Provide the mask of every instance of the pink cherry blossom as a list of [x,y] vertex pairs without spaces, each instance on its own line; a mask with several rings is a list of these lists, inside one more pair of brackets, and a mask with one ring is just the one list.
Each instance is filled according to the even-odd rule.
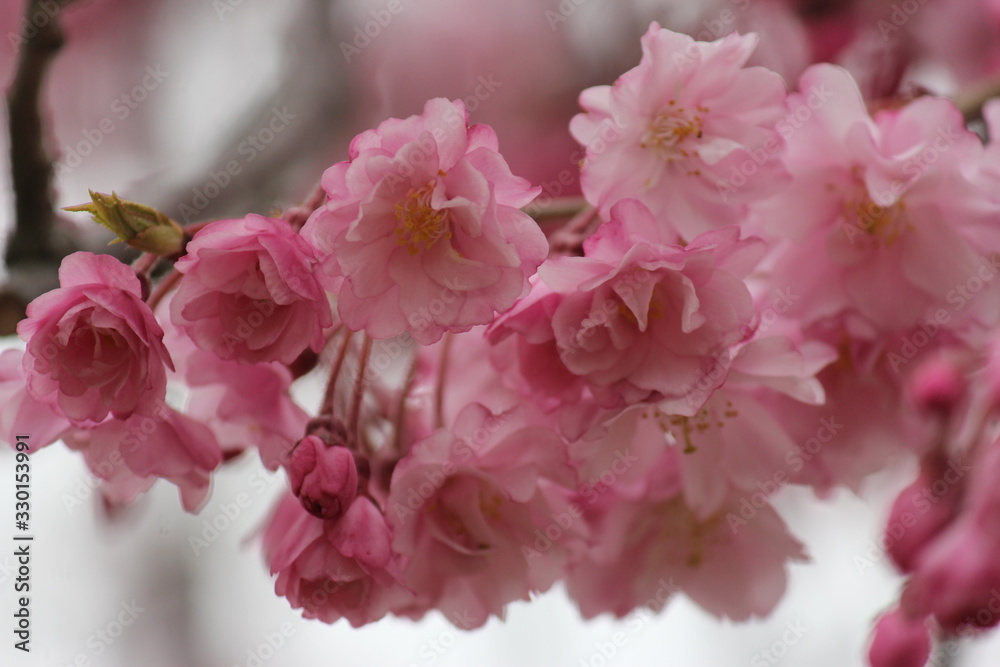
[[171,302],[171,319],[198,345],[222,358],[247,363],[274,361],[291,364],[307,347],[318,351],[324,342],[323,328],[332,325],[332,319],[326,295],[315,274],[316,261],[309,246],[286,222],[257,215],[249,215],[242,219],[216,221],[201,229],[187,245],[186,253],[175,265],[184,275]]
[[[602,402],[674,399],[682,404],[734,345],[748,339],[756,327],[756,315],[748,288],[743,280],[766,250],[761,239],[740,239],[739,229],[732,227],[704,233],[683,246],[659,243],[653,218],[642,204],[630,199],[614,207],[611,220],[585,242],[585,257],[561,257],[548,260],[540,269],[541,278],[561,297],[551,314],[552,333],[561,363],[573,374],[584,377]],[[687,401],[688,412],[699,407]],[[725,376],[714,379],[717,386]]]
[[638,198],[657,216],[669,214],[669,222],[686,240],[717,226],[739,222],[743,213],[742,204],[774,189],[785,175],[780,159],[773,159],[783,143],[774,126],[784,114],[785,87],[780,75],[760,67],[744,67],[758,40],[754,35],[730,34],[714,42],[696,42],[689,36],[667,30],[653,22],[642,39],[643,56],[638,66],[620,76],[613,86],[599,86],[587,89],[579,97],[585,112],[573,118],[570,127],[574,137],[587,148],[581,172],[583,192],[605,215],[618,200]]
[[51,407],[36,400],[26,388],[26,378],[22,360],[23,352],[19,350],[9,349],[0,353],[0,415],[0,441],[16,446],[18,435],[28,435],[29,451],[33,452],[58,440],[61,434],[70,427],[70,423],[64,418],[54,412]]
[[185,409],[186,414],[211,428],[228,458],[250,448],[256,448],[264,465],[271,470],[277,470],[287,459],[288,453],[305,431],[310,416],[289,396],[293,379],[289,368],[278,362],[265,362],[246,364],[220,358],[214,353],[199,347],[169,319],[170,305],[169,300],[157,311],[164,321],[164,340],[177,359],[177,372],[170,377],[186,384],[190,393]]
[[531,592],[547,590],[558,578],[568,553],[586,528],[569,503],[573,474],[567,463],[564,442],[548,428],[525,426],[519,410],[495,415],[479,404],[471,404],[459,414],[452,429],[440,429],[414,445],[409,455],[399,463],[393,475],[386,509],[394,533],[393,548],[405,559],[404,578],[422,606],[438,608],[450,617],[461,613],[470,628],[482,625],[491,616],[501,616],[506,604],[517,599],[528,599]]
[[681,490],[680,453],[676,448],[664,449],[656,462],[646,468],[648,479],[645,493],[638,496],[613,484],[585,494],[581,502],[593,535],[590,549],[570,566],[567,576],[568,589],[586,618],[609,612],[621,618],[639,606],[659,611],[672,594],[681,591],[706,610],[717,616],[741,620],[770,613],[783,594],[787,583],[786,562],[804,558],[802,547],[790,534],[777,513],[768,503],[760,507],[749,520],[741,518],[741,494],[734,489],[711,516],[699,518],[685,502]]
[[277,574],[275,593],[288,599],[293,608],[301,609],[304,618],[315,618],[330,624],[344,617],[355,627],[379,620],[388,612],[391,605],[403,603],[411,597],[398,583],[395,558],[390,545],[392,536],[383,516],[368,497],[358,496],[345,513],[336,520],[326,521],[308,513],[290,492],[281,499],[263,534],[265,554],[272,574]]
[[74,430],[66,434],[65,439],[70,448],[83,451],[89,467],[97,476],[127,490],[131,497],[117,498],[122,501],[130,501],[135,494],[146,489],[157,478],[167,479],[179,488],[183,506],[188,512],[196,512],[207,498],[210,489],[211,473],[222,463],[222,451],[209,428],[188,416],[165,406],[158,415],[134,415],[126,420],[110,419],[92,428]]
[[110,413],[123,420],[134,413],[152,415],[163,405],[167,368],[172,368],[171,358],[162,343],[163,331],[150,310],[143,301],[140,283],[133,271],[111,256],[77,252],[64,259],[59,271],[60,287],[39,297],[28,306],[27,317],[18,324],[18,334],[28,345],[23,359],[28,389],[34,399],[47,405],[76,425],[100,422]]
[[796,285],[802,296],[790,313],[807,326],[826,318],[859,315],[878,331],[904,333],[942,307],[946,308],[951,328],[974,319],[993,324],[1000,301],[1000,290],[984,290],[973,299],[967,286],[997,273],[989,254],[1000,248],[994,225],[999,209],[982,191],[972,173],[982,156],[982,142],[966,128],[960,111],[947,100],[921,97],[898,109],[884,110],[870,117],[857,86],[846,71],[830,65],[814,65],[801,76],[798,92],[789,96],[789,110],[806,110],[792,131],[784,159],[795,176],[790,187],[753,207],[771,234],[791,238],[777,250],[771,279],[778,284]]
[[486,125],[469,126],[464,104],[438,98],[428,101],[422,114],[404,119],[390,119],[354,138],[349,159],[326,170],[322,183],[330,199],[309,220],[302,231],[324,257],[324,270],[329,277],[344,277],[337,304],[341,318],[352,330],[364,330],[374,338],[390,338],[407,330],[422,344],[438,341],[445,331],[460,332],[491,321],[495,313],[507,310],[528,289],[528,280],[549,251],[542,231],[521,209],[538,194],[525,180],[514,176],[498,152],[495,132]]

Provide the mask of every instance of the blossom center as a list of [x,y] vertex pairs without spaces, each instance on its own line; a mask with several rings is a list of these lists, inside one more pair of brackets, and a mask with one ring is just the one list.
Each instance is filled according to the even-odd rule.
[[397,223],[395,230],[398,245],[406,247],[409,254],[414,255],[431,247],[441,238],[450,238],[451,234],[448,222],[447,212],[435,209],[430,203],[435,183],[432,181],[421,187],[411,190],[402,201],[395,204],[395,216]]
[[675,100],[671,100],[668,105],[653,118],[642,137],[640,145],[644,148],[651,148],[655,150],[668,161],[693,155],[697,156],[697,151],[693,147],[694,140],[700,139],[703,135],[703,122],[702,115],[709,109],[699,106],[693,112],[683,107],[678,107]]
[[863,232],[875,240],[882,241],[889,247],[896,242],[909,226],[904,214],[906,208],[905,202],[901,199],[888,206],[879,205],[866,194],[861,197],[844,203],[844,214],[846,219],[855,226],[856,231]]
[[[731,401],[726,400],[724,405],[706,405],[695,415],[691,417],[679,415],[668,415],[655,408],[652,417],[656,419],[660,428],[671,442],[683,443],[684,447],[682,451],[687,454],[695,453],[697,449],[695,444],[696,436],[713,428],[722,429],[730,419],[739,415]],[[649,413],[643,412],[643,418],[649,418]]]
[[[666,308],[660,294],[658,286],[654,288],[649,302],[646,317],[646,326],[653,321],[663,320],[666,315]],[[639,327],[639,321],[637,316],[632,309],[621,297],[617,297],[617,311],[620,316],[632,325],[644,330],[646,327]]]

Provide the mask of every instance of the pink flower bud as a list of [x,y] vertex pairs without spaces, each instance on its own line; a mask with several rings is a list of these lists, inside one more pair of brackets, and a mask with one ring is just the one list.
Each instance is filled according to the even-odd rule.
[[875,626],[873,643],[869,651],[869,661],[872,667],[923,667],[929,658],[931,650],[931,638],[927,627],[923,619],[911,618],[898,609],[882,616]]
[[937,356],[926,361],[918,367],[911,379],[912,395],[917,408],[923,412],[932,413],[948,414],[965,395],[966,383],[959,366],[943,356]]
[[954,520],[966,483],[962,466],[956,461],[944,461],[928,459],[923,462],[916,480],[900,492],[893,504],[886,527],[887,551],[901,572],[908,573],[913,570],[920,556],[937,537]]
[[347,448],[339,446],[328,446],[316,435],[308,435],[299,442],[292,453],[288,471],[292,490],[307,511],[317,517],[328,520],[336,519],[349,507],[356,495],[358,486],[358,474],[353,455]]

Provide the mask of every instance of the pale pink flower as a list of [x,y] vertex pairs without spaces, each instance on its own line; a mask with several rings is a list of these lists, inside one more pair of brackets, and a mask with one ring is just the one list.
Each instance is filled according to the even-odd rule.
[[898,109],[884,110],[870,118],[858,87],[847,72],[830,64],[810,67],[799,80],[799,92],[789,96],[790,117],[794,119],[785,159],[794,176],[791,185],[774,197],[753,206],[771,234],[792,239],[775,252],[771,280],[778,285],[795,285],[801,297],[788,313],[808,326],[830,317],[860,316],[879,332],[902,334],[944,307],[952,329],[967,321],[995,322],[1000,302],[1000,290],[981,288],[998,270],[989,256],[1000,248],[995,222],[1000,209],[984,193],[973,176],[983,156],[981,141],[965,125],[961,112],[947,100],[922,97]]
[[[289,396],[293,379],[289,368],[278,362],[265,362],[246,364],[219,358],[215,353],[200,348],[167,318],[164,323],[166,343],[177,359],[177,377],[186,384],[190,392],[185,409],[186,414],[211,428],[228,458],[248,448],[256,448],[264,465],[271,470],[277,470],[287,459],[287,454],[305,431],[310,416]],[[169,312],[169,300],[160,312]]]
[[[540,267],[540,276],[561,298],[552,310],[551,325],[560,360],[571,373],[586,378],[592,391],[605,403],[674,399],[684,404],[697,384],[710,377],[721,356],[727,357],[731,347],[750,338],[756,326],[756,312],[744,279],[766,250],[764,242],[756,238],[740,239],[739,228],[732,227],[706,232],[683,246],[659,243],[655,223],[647,208],[634,200],[627,200],[615,206],[610,220],[585,242],[585,257],[554,257]],[[698,408],[696,403],[686,402],[688,412]],[[714,376],[715,387],[725,378]]]
[[467,628],[482,626],[490,616],[501,616],[506,603],[519,599],[529,599],[530,593],[547,590],[561,575],[566,556],[587,528],[568,502],[573,478],[562,439],[548,428],[524,425],[519,410],[494,415],[481,405],[472,404],[460,413],[452,429],[441,429],[415,444],[393,473],[386,512],[394,533],[393,547],[404,559],[404,578],[422,608],[435,607],[450,617],[461,616]]
[[593,533],[589,552],[571,565],[567,577],[568,590],[587,619],[608,611],[621,618],[639,606],[659,611],[674,592],[683,592],[709,613],[739,621],[769,613],[782,597],[787,583],[786,562],[804,559],[802,547],[791,535],[767,500],[750,505],[753,515],[746,519],[745,497],[733,488],[712,516],[700,517],[687,505],[681,492],[680,453],[676,448],[664,449],[659,460],[646,468],[647,490],[641,497],[614,484],[583,493],[580,500]]
[[326,521],[308,513],[290,492],[281,499],[264,532],[264,550],[271,573],[276,574],[275,593],[288,599],[293,608],[302,609],[303,617],[331,623],[345,617],[355,628],[379,620],[389,611],[391,605],[407,600],[410,596],[397,582],[395,557],[391,548],[391,533],[382,515],[369,498],[359,495],[337,520]]
[[491,321],[495,313],[507,310],[528,288],[528,279],[548,253],[548,244],[535,222],[519,209],[533,199],[539,190],[512,174],[498,151],[495,132],[486,125],[469,126],[464,104],[438,98],[428,101],[421,115],[383,121],[378,128],[358,135],[351,144],[349,161],[336,164],[325,172],[322,184],[330,199],[308,221],[302,231],[325,259],[324,270],[329,277],[343,277],[338,306],[340,316],[351,330],[364,330],[374,338],[389,338],[408,330],[418,342],[426,344],[439,340],[445,331],[460,332]]
[[201,229],[187,245],[186,253],[174,266],[184,275],[171,302],[171,318],[175,325],[184,330],[199,347],[213,352],[221,358],[247,363],[274,361],[291,364],[307,347],[318,351],[324,342],[323,329],[333,324],[327,297],[315,274],[316,260],[310,247],[286,222],[257,215],[249,215],[242,219],[216,221]]
[[668,214],[670,222],[687,240],[709,229],[739,221],[744,211],[742,205],[773,189],[785,176],[781,160],[776,158],[783,142],[774,127],[784,114],[785,85],[779,75],[762,67],[744,67],[758,40],[755,35],[730,34],[709,44],[661,27],[654,21],[642,39],[643,56],[638,66],[620,76],[613,86],[597,86],[583,91],[579,101],[586,112],[573,118],[569,127],[574,137],[587,148],[581,172],[583,193],[605,216],[615,203],[626,198],[638,198],[658,217]]
[[[134,415],[126,420],[108,420],[92,428],[72,430],[63,437],[71,449],[82,451],[92,472],[100,478],[125,487],[134,494],[144,490],[157,478],[165,479],[178,486],[184,508],[190,512],[196,512],[204,502],[210,490],[211,474],[222,462],[222,451],[209,428],[190,417],[164,406],[157,415]],[[140,478],[148,481],[142,483],[132,478]]]
[[162,343],[163,332],[150,309],[143,301],[139,279],[131,269],[112,257],[78,251],[64,259],[59,271],[60,287],[37,298],[27,308],[27,318],[18,323],[18,333],[27,344],[24,360],[28,390],[37,401],[44,403],[76,425],[100,422],[110,413],[119,418],[126,418],[134,413],[153,414],[163,405],[167,368],[172,368],[171,358]]
[[17,435],[29,436],[24,440],[28,445],[31,453],[58,440],[63,432],[70,428],[70,423],[58,414],[49,406],[35,399],[26,389],[26,376],[22,360],[23,354],[22,350],[8,349],[0,353],[0,442],[5,442],[15,447],[18,442]]

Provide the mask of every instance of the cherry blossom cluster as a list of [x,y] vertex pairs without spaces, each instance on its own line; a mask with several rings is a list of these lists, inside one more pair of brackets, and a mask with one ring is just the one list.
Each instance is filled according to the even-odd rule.
[[[417,619],[434,609],[469,629],[561,581],[585,617],[661,607],[682,594],[718,617],[739,620],[769,614],[785,593],[788,565],[808,559],[773,498],[788,485],[809,487],[821,498],[840,486],[858,491],[867,477],[891,465],[913,465],[917,478],[894,501],[882,543],[906,582],[876,626],[869,658],[874,667],[924,665],[933,644],[1000,624],[991,596],[1000,585],[1000,459],[1000,343],[1000,144],[982,141],[952,102],[926,94],[871,111],[846,69],[814,64],[790,85],[768,68],[747,65],[758,41],[753,34],[702,42],[653,24],[642,38],[642,61],[610,85],[585,89],[569,130],[582,147],[580,206],[560,219],[531,204],[542,191],[511,172],[490,126],[471,125],[463,103],[433,98],[417,116],[387,120],[353,139],[348,159],[325,170],[316,199],[275,218],[255,214],[182,228],[141,206],[99,193],[84,209],[144,253],[131,268],[108,256],[79,252],[62,262],[59,288],[33,301],[18,331],[26,346],[0,354],[0,434],[30,433],[34,448],[61,441],[84,456],[110,504],[130,503],[162,477],[178,487],[185,510],[203,507],[215,472],[246,450],[256,450],[266,468],[283,471],[289,484],[263,532],[263,549],[279,595],[309,618],[363,625],[391,614]],[[1000,102],[983,109],[990,133],[1000,132]]]

